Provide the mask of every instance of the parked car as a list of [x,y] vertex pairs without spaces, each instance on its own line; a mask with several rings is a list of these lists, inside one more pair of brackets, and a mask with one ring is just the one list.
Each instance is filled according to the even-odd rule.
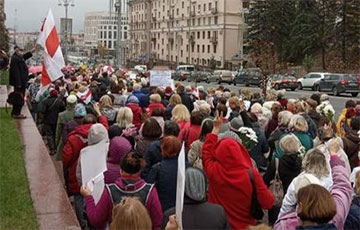
[[275,90],[284,89],[290,89],[293,91],[295,91],[298,87],[297,82],[295,77],[291,76],[275,74],[270,76],[270,81],[271,87],[275,89]]
[[192,72],[191,73],[191,79],[192,81],[201,82],[201,81],[208,82],[209,78],[211,74],[210,72],[202,71],[194,71]]
[[248,73],[244,70],[239,70],[239,72],[238,70],[234,80],[234,85],[239,84],[245,84],[247,76]]
[[195,71],[195,67],[192,65],[179,65],[176,70],[176,74],[175,75],[177,80],[184,81],[188,79],[190,77],[191,73],[191,72]]
[[317,88],[321,79],[323,79],[326,74],[328,74],[329,73],[317,72],[310,72],[297,80],[298,88],[301,89],[305,88],[309,88],[313,90],[317,90]]
[[246,69],[247,74],[246,75],[245,86],[256,85],[258,85],[257,86],[261,84],[261,70],[258,68],[248,68],[250,69]]
[[222,82],[226,82],[230,84],[233,83],[234,79],[232,72],[227,70],[215,70],[213,74],[209,76],[208,80],[208,84],[210,82],[218,82],[220,85]]
[[319,87],[319,91],[321,92],[326,91],[330,91],[334,94],[333,95],[337,96],[343,93],[351,93],[352,96],[355,97],[360,93],[360,81],[354,76],[353,76],[346,74],[333,74],[332,73],[325,75],[325,77],[324,78],[320,80]]

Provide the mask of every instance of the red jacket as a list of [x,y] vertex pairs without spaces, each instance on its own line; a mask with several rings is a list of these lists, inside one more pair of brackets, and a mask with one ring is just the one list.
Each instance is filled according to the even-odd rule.
[[[63,149],[62,154],[62,161],[65,168],[67,168],[69,174],[68,183],[68,190],[70,194],[80,194],[80,187],[76,178],[76,169],[78,162],[78,160],[81,149],[87,146],[88,133],[92,125],[93,124],[84,124],[76,127],[69,135],[66,143]],[[108,122],[106,117],[102,115],[98,119],[99,123],[105,126],[106,129],[110,129],[109,128]]]
[[190,127],[186,128],[182,130],[180,135],[178,136],[182,137],[182,140],[180,141],[185,141],[186,152],[188,152],[190,150],[191,144],[195,141],[199,139],[199,137],[201,130],[201,126],[197,125],[195,125],[191,124]]
[[133,103],[130,103],[125,106],[129,107],[132,110],[133,114],[133,123],[138,130],[140,129],[142,123],[141,120],[142,111],[141,107],[137,104]]
[[147,112],[150,117],[152,113],[156,108],[157,108],[165,110],[165,108],[163,104],[161,103],[151,103],[147,109]]
[[[251,182],[248,173],[248,168],[253,168],[249,154],[245,148],[233,138],[224,138],[218,142],[218,136],[213,134],[208,134],[203,147],[203,155],[202,160],[205,173],[209,181],[209,189],[208,202],[219,204],[223,206],[228,216],[228,219],[232,229],[245,229],[250,225],[256,225],[255,221],[252,217],[250,213],[252,189]],[[258,200],[263,209],[268,209],[273,206],[274,198],[263,181],[262,177],[257,170],[253,169],[254,176]]]

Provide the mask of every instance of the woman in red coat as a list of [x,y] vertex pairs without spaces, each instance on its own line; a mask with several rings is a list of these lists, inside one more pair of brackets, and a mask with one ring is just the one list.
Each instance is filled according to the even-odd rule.
[[[232,229],[245,229],[250,225],[256,225],[255,219],[250,214],[252,191],[252,187],[248,172],[248,168],[253,168],[249,154],[245,148],[235,139],[228,137],[218,141],[218,135],[222,122],[223,116],[217,116],[214,120],[214,127],[212,133],[207,135],[202,151],[203,155],[202,159],[203,163],[203,167],[209,182],[209,188],[208,201],[214,203],[222,205],[226,212]],[[263,181],[261,176],[255,168],[253,171],[258,201],[263,209],[268,209],[272,207],[275,199]]]

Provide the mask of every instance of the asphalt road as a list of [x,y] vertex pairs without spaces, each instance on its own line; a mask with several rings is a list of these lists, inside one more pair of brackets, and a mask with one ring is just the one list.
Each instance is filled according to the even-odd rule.
[[[340,96],[335,96],[331,95],[331,92],[328,92],[330,99],[330,101],[336,113],[335,116],[336,118],[340,115],[342,110],[345,106],[345,102],[350,99],[357,101],[360,101],[360,96],[356,97],[352,97],[351,94],[343,94]],[[297,99],[303,96],[304,96],[308,98],[316,91],[308,90],[301,90],[297,89],[296,91],[286,91],[286,94],[285,94],[287,98]],[[260,87],[252,86],[254,87],[246,87],[243,85],[239,85],[235,86],[232,84],[230,85],[226,83],[222,83],[222,84],[225,88],[229,88],[232,92],[239,93],[239,89],[249,89],[253,92],[259,92],[261,91]],[[210,84],[204,83],[206,82],[200,82],[202,83],[197,83],[197,86],[201,85],[202,87],[203,85],[206,90],[208,87],[214,87],[216,88],[219,84],[215,82],[211,82]],[[188,85],[195,85],[195,83],[191,82],[183,82],[183,84]]]

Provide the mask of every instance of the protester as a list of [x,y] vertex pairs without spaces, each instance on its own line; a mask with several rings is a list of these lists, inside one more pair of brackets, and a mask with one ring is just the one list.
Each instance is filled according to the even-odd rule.
[[352,117],[356,116],[356,111],[355,109],[356,105],[355,101],[351,100],[347,100],[345,104],[345,108],[342,111],[340,115],[336,124],[337,130],[337,135],[342,137],[345,136],[346,132],[348,132],[350,131],[350,127],[351,119]]
[[254,103],[251,107],[250,112],[254,114],[257,118],[260,128],[260,129],[264,134],[269,121],[264,115],[264,110],[260,103]]
[[179,126],[180,128],[180,132],[190,127],[190,114],[186,107],[182,104],[177,104],[172,111],[172,121],[176,122]]
[[28,59],[32,57],[36,49],[34,47],[31,51],[24,54],[22,53],[23,51],[20,47],[16,46],[15,45],[14,50],[15,51],[11,58],[10,64],[9,77],[9,84],[14,87],[14,92],[19,93],[23,100],[13,105],[12,111],[11,114],[14,119],[25,119],[26,117],[25,115],[21,114],[21,111],[24,104],[25,90],[27,85],[28,77],[28,68],[25,62]]
[[172,115],[172,111],[176,105],[181,104],[182,104],[181,98],[178,94],[174,94],[170,97],[169,102],[169,103],[166,109],[165,110],[165,116],[166,120],[170,120]]
[[133,114],[133,123],[137,129],[140,129],[142,122],[141,123],[142,114],[142,110],[140,106],[139,105],[139,101],[137,97],[133,95],[130,95],[127,100],[127,102],[126,106],[131,109],[131,110]]
[[117,112],[117,110],[113,108],[113,104],[112,100],[109,95],[105,95],[101,97],[99,101],[100,106],[100,110],[102,114],[106,116],[108,120],[108,122],[110,126],[115,123]]
[[351,169],[355,168],[355,167],[359,166],[359,155],[358,157],[360,142],[360,138],[358,133],[360,129],[360,116],[359,116],[352,118],[350,125],[350,130],[348,130],[342,138],[344,150],[348,157],[350,163]]
[[[210,203],[206,201],[207,181],[205,174],[199,169],[190,167],[186,169],[185,176],[185,185],[184,206],[182,214],[182,221],[183,229],[230,229],[230,227],[224,209],[221,205],[215,204]],[[175,206],[164,213],[164,217],[163,226],[168,222],[169,216],[175,214]]]
[[122,199],[128,196],[134,197],[138,197],[141,202],[146,208],[150,216],[152,223],[152,229],[160,229],[162,221],[163,215],[156,188],[152,184],[148,184],[140,178],[140,174],[145,165],[145,162],[143,156],[133,152],[130,152],[123,157],[120,168],[121,168],[121,177],[117,179],[115,183],[105,186],[105,187],[100,199],[96,205],[89,189],[87,186],[81,186],[81,195],[85,198],[86,206],[86,211],[88,219],[91,225],[98,229],[105,229],[107,224],[112,222],[111,216],[112,218],[113,207],[122,202]]
[[181,143],[177,137],[173,136],[168,136],[163,138],[161,146],[163,158],[160,162],[154,165],[150,171],[148,176],[146,180],[149,183],[154,183],[157,189],[162,208],[165,211],[170,208],[175,206],[176,196],[177,175],[178,165],[178,156],[180,152],[181,148]]
[[[263,209],[268,209],[272,207],[274,200],[273,196],[264,183],[259,173],[253,169],[252,163],[249,155],[246,149],[238,142],[231,138],[224,138],[218,142],[218,136],[223,120],[222,116],[217,116],[214,121],[214,127],[212,133],[207,135],[203,147],[203,167],[209,181],[209,191],[208,200],[209,202],[222,205],[227,213],[229,222],[232,228],[237,229],[244,229],[250,225],[255,225],[255,221],[250,212],[252,190],[256,189],[258,201]],[[254,177],[255,188],[251,188],[251,183],[249,174],[250,169]]]
[[147,110],[148,110],[148,114],[151,115],[153,111],[157,108],[162,109],[160,110],[164,110],[165,108],[163,104],[161,102],[161,98],[159,94],[153,94],[151,95],[150,96],[150,104]]
[[201,131],[201,127],[202,121],[206,118],[206,114],[199,111],[195,111],[191,113],[191,119],[190,117],[191,122],[189,127],[185,129],[184,129],[180,132],[179,137],[180,140],[185,142],[185,149],[187,153],[190,149],[191,144],[199,138],[199,135]]
[[314,138],[315,140],[317,130],[316,130],[317,128],[315,123],[308,114],[310,107],[309,106],[305,101],[299,100],[300,101],[296,101],[294,107],[294,112],[295,114],[299,114],[304,117],[308,125],[308,132],[313,140]]
[[200,169],[203,169],[202,160],[202,147],[204,143],[207,134],[211,133],[213,128],[213,121],[210,119],[204,119],[202,122],[201,127],[201,131],[199,137],[199,139],[193,142],[188,153],[188,160],[190,165],[194,167],[196,167]]
[[358,169],[357,171],[355,170],[354,169],[353,174],[355,174],[354,189],[355,194],[352,200],[351,206],[344,225],[344,229],[356,229],[359,227],[360,221],[360,172],[360,168],[356,168]]
[[177,94],[181,97],[182,104],[185,105],[189,113],[191,113],[193,110],[194,109],[193,102],[190,97],[185,91],[185,87],[181,85],[176,89]]
[[130,143],[127,139],[123,137],[118,136],[113,138],[110,142],[108,155],[107,160],[107,170],[104,174],[105,183],[107,184],[114,183],[120,176],[120,164],[123,157],[125,155],[131,151],[132,147]]
[[144,155],[147,151],[151,143],[155,141],[159,140],[162,135],[162,131],[161,127],[155,118],[148,118],[144,123],[141,129],[140,134],[136,141],[135,152],[144,156]]
[[279,114],[283,109],[280,103],[273,103],[271,107],[272,118],[270,119],[266,128],[266,130],[265,134],[266,138],[269,138],[271,134],[278,126],[279,118],[278,119]]
[[55,142],[55,143],[57,147],[57,151],[56,160],[61,161],[61,154],[65,143],[64,142],[62,137],[62,133],[67,123],[74,119],[74,109],[77,102],[77,100],[76,96],[72,95],[71,95],[66,98],[67,105],[66,106],[66,110],[60,113],[59,113],[56,127]]
[[58,96],[58,91],[54,89],[53,88],[50,92],[50,97],[47,98],[44,102],[43,110],[41,111],[44,115],[43,120],[44,128],[46,135],[47,143],[50,150],[50,155],[55,155],[56,153],[56,145],[55,141],[56,131],[57,122],[59,113],[65,110],[65,103],[64,103],[62,98]]

